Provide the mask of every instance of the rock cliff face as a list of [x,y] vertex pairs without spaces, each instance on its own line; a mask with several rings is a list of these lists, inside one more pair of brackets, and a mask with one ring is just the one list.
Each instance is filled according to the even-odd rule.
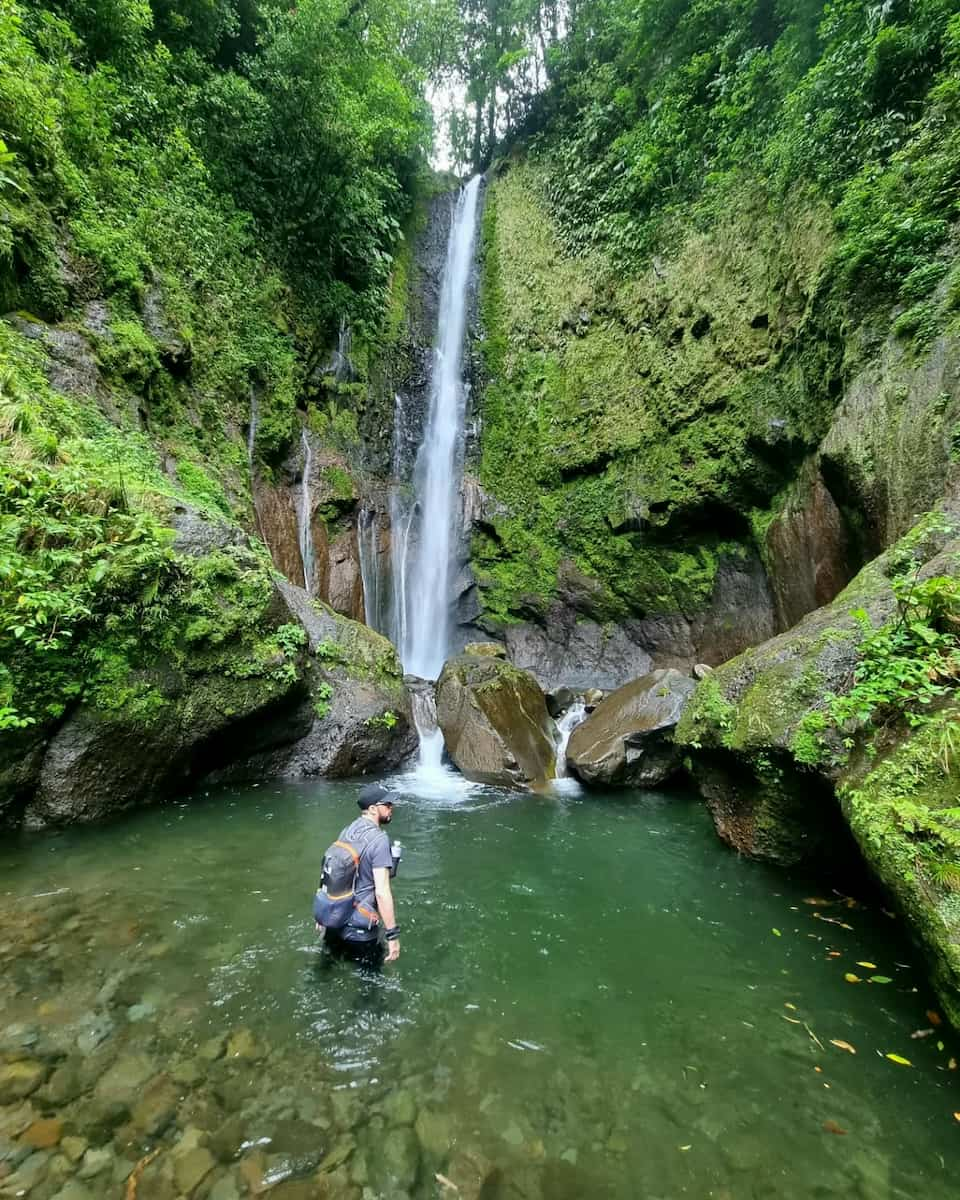
[[309,589],[310,595],[327,603],[336,611],[355,620],[364,621],[364,598],[357,538],[358,491],[345,458],[324,446],[310,431],[304,430],[299,445],[295,445],[268,482],[260,477],[254,478],[253,493],[257,526],[277,568],[289,581]]

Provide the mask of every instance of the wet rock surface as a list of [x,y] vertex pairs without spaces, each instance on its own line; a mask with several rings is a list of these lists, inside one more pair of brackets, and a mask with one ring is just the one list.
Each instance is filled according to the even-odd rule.
[[450,757],[467,779],[495,784],[520,785],[552,778],[555,765],[554,732],[543,694],[534,678],[498,657],[464,655],[446,662],[437,685],[436,698],[438,722]]
[[417,743],[409,696],[395,650],[389,641],[364,625],[347,620],[327,606],[311,600],[301,588],[282,582],[280,588],[292,612],[307,631],[310,659],[306,676],[306,695],[288,729],[287,744],[241,760],[215,774],[217,781],[271,777],[295,778],[317,776],[347,777],[397,767],[416,751]]
[[[693,768],[721,836],[740,852],[785,863],[856,859],[854,845],[887,890],[928,953],[946,1010],[960,1023],[960,914],[949,891],[932,873],[920,869],[916,846],[908,836],[917,815],[901,817],[897,802],[939,808],[952,802],[956,785],[920,726],[891,722],[865,728],[851,722],[841,730],[827,722],[811,737],[808,714],[824,714],[832,697],[849,691],[860,663],[866,631],[879,628],[897,616],[898,605],[891,581],[906,574],[916,582],[957,575],[960,561],[960,501],[952,495],[935,514],[862,570],[833,602],[808,614],[792,629],[722,665],[701,681],[677,728],[677,743],[693,752]],[[951,698],[938,720],[950,722],[955,702]]]
[[[312,596],[328,604],[336,611],[356,621],[364,621],[364,602],[356,524],[358,493],[346,460],[315,441],[307,429],[303,436],[312,442],[308,464],[302,441],[295,438],[290,453],[270,480],[255,475],[253,489],[258,531],[269,549],[275,566],[292,584],[307,588]],[[309,536],[310,554],[306,565],[311,577],[306,581],[301,537]],[[309,524],[309,534],[300,529],[304,520]],[[309,473],[304,480],[304,469],[309,465]]]
[[755,554],[722,557],[719,561],[710,602],[696,613],[668,613],[612,622],[600,619],[593,609],[595,595],[569,567],[561,576],[560,597],[541,618],[509,625],[502,631],[511,663],[533,674],[547,691],[566,686],[578,692],[591,687],[614,690],[654,669],[673,668],[688,672],[697,661],[715,665],[772,636],[777,628],[774,602],[762,564]]
[[673,731],[696,685],[691,677],[673,669],[652,672],[618,689],[602,700],[590,715],[573,730],[567,748],[567,761],[573,773],[587,784],[653,787],[667,780],[680,766],[680,752],[673,740]]

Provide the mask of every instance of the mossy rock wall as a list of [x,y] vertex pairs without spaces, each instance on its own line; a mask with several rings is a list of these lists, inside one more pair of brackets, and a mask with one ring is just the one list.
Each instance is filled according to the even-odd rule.
[[[702,228],[679,224],[663,231],[662,250],[631,278],[613,270],[599,254],[570,255],[548,213],[549,165],[519,160],[501,164],[490,186],[484,217],[481,309],[485,373],[479,482],[484,499],[474,526],[473,565],[478,581],[482,625],[506,641],[518,663],[552,662],[551,630],[582,659],[578,676],[595,670],[610,687],[655,666],[720,663],[830,601],[862,565],[908,530],[916,514],[934,504],[956,473],[954,436],[960,411],[955,336],[924,341],[860,326],[842,306],[832,282],[837,235],[829,205],[801,189],[777,199],[744,182],[724,214]],[[724,588],[724,565],[738,562],[755,584]],[[596,642],[620,648],[601,662]],[[544,682],[560,682],[552,664]]]
[[[484,216],[482,315],[487,383],[483,394],[480,482],[489,499],[473,547],[485,618],[492,627],[543,619],[562,590],[561,573],[570,569],[593,582],[589,617],[613,622],[681,618],[691,626],[712,602],[721,562],[757,555],[750,514],[766,505],[791,477],[803,447],[813,449],[827,428],[832,404],[793,347],[811,308],[821,265],[830,245],[829,217],[812,203],[774,212],[759,196],[745,197],[745,210],[708,234],[688,234],[673,255],[656,260],[640,278],[618,278],[597,258],[570,259],[563,251],[540,194],[549,182],[535,166],[514,163],[492,183]],[[723,653],[732,653],[773,629],[761,626],[731,638]],[[708,630],[686,655],[710,659]]]

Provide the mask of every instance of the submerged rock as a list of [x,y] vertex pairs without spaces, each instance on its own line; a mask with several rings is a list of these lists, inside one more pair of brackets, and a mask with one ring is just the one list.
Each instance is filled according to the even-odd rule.
[[613,692],[572,732],[567,749],[567,761],[573,773],[585,783],[592,784],[653,787],[661,783],[677,770],[681,756],[673,741],[673,730],[696,685],[694,680],[673,668],[652,672]]
[[542,692],[534,677],[499,658],[464,655],[447,661],[438,682],[436,695],[438,720],[450,758],[468,779],[495,784],[522,785],[554,777],[555,751],[553,728]]

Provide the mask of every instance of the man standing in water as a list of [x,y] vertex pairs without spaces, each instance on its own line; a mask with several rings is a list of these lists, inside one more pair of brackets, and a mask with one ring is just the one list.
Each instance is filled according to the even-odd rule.
[[[390,879],[396,868],[389,838],[382,827],[390,823],[397,794],[377,784],[370,784],[361,788],[358,799],[361,815],[341,831],[336,842],[355,849],[357,855],[352,914],[346,924],[336,929],[322,927],[316,903],[314,908],[318,931],[323,934],[325,944],[333,954],[369,965],[395,961],[400,955],[399,927],[396,922]],[[378,936],[381,922],[385,930],[386,955]]]

